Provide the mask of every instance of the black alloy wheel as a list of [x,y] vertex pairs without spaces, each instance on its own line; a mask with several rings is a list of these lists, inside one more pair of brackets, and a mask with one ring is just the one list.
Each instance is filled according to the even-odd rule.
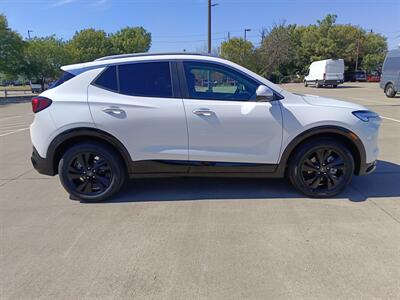
[[68,179],[77,192],[87,195],[94,195],[102,193],[109,188],[112,181],[113,173],[108,161],[97,153],[83,152],[76,155],[69,163],[67,174]]
[[107,199],[120,190],[125,181],[126,175],[125,167],[121,158],[116,151],[107,145],[95,142],[89,142],[85,143],[80,143],[68,149],[63,155],[59,163],[58,170],[61,182],[70,195],[80,200],[91,202],[99,202]]
[[322,138],[306,142],[298,148],[289,162],[288,170],[288,176],[293,186],[306,195],[312,197],[326,198],[334,196],[341,192],[350,182],[354,173],[355,166],[353,156],[347,147],[340,142],[329,138]]
[[343,180],[346,169],[343,157],[333,149],[327,148],[321,148],[308,153],[301,163],[301,179],[305,185],[311,189],[317,190],[325,192],[336,188]]

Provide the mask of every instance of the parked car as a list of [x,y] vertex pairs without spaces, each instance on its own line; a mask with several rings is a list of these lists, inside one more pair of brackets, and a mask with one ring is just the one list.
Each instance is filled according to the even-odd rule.
[[[99,201],[107,199],[119,190],[127,177],[182,176],[288,177],[295,188],[311,197],[332,197],[342,191],[349,183],[353,175],[364,175],[373,172],[378,153],[377,138],[381,119],[377,114],[357,104],[320,97],[292,94],[240,65],[217,57],[185,53],[181,54],[143,54],[111,56],[91,62],[61,67],[65,74],[51,89],[32,99],[32,107],[35,117],[30,129],[33,151],[31,159],[36,170],[47,175],[58,174],[64,187],[73,197],[86,201]],[[206,89],[199,84],[207,77],[213,80],[220,79],[218,84]]]
[[16,80],[12,82],[12,85],[15,86],[22,86],[23,84],[23,82],[19,80]]
[[379,72],[375,71],[367,73],[367,81],[370,82],[380,82],[380,76]]
[[4,80],[1,82],[1,86],[11,86],[12,85],[12,81]]
[[356,82],[356,81],[360,82],[364,82],[367,80],[367,76],[365,71],[359,70],[357,71],[351,71],[345,72],[345,81]]
[[326,60],[316,61],[312,63],[309,68],[308,72],[304,79],[304,84],[306,87],[310,85],[314,85],[318,88],[322,86],[328,86],[337,87],[337,85],[343,83],[344,79],[343,77],[344,69],[344,63],[343,59],[328,59]]
[[384,90],[386,97],[393,98],[400,90],[400,49],[396,49],[388,52],[385,59],[383,66],[380,83],[380,87]]
[[42,92],[42,86],[40,82],[34,81],[30,81],[30,85],[32,93],[38,93]]

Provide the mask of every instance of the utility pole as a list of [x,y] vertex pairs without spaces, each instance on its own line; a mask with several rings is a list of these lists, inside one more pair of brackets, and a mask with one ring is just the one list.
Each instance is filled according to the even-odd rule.
[[244,41],[246,41],[246,33],[251,31],[251,29],[249,28],[245,28],[244,31]]
[[359,50],[360,44],[361,34],[361,30],[359,30],[359,34],[357,43],[357,47],[356,58],[355,71],[359,70],[358,69],[358,64]]
[[30,33],[34,31],[32,30],[28,30],[28,40],[32,39],[31,38]]
[[228,41],[230,41],[230,32],[228,32]]
[[208,0],[208,53],[211,53],[211,8],[216,6],[219,4],[217,3],[213,4],[212,5],[211,0]]

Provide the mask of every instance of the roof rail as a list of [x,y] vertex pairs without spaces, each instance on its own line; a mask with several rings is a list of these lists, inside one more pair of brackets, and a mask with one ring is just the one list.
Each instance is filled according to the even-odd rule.
[[211,56],[215,57],[218,55],[214,55],[209,53],[188,52],[170,52],[156,53],[152,53],[146,52],[144,53],[139,53],[123,54],[107,56],[96,59],[93,61],[100,61],[113,59],[126,58],[133,57],[150,56],[169,55],[192,55],[207,56]]

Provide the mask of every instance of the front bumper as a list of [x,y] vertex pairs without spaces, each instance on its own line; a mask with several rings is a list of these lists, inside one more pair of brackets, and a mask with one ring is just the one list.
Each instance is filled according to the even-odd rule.
[[360,166],[360,167],[359,171],[357,175],[361,176],[370,174],[371,173],[375,171],[377,163],[378,162],[374,161],[370,163],[362,163]]
[[31,161],[34,168],[35,169],[40,173],[46,175],[53,176],[57,173],[54,170],[53,164],[52,160],[46,158],[42,158],[38,153],[34,146],[33,148],[31,157]]

